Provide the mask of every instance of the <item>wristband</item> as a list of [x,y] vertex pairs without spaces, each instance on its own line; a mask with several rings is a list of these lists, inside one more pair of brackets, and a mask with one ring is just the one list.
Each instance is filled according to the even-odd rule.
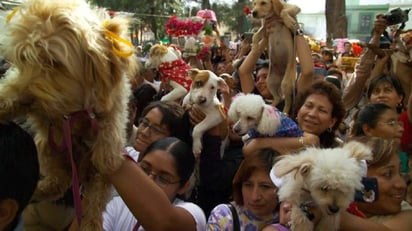
[[295,31],[295,36],[302,36],[304,34],[303,31],[304,30],[298,29]]
[[300,137],[299,138],[299,143],[303,146],[301,147],[306,147],[306,145],[304,141],[304,137],[302,136]]

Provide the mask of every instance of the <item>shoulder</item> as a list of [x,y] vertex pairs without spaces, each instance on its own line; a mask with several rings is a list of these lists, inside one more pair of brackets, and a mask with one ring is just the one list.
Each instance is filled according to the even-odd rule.
[[212,210],[208,219],[206,229],[208,231],[226,231],[233,230],[233,220],[232,216],[231,211],[227,204],[219,204]]
[[179,207],[185,210],[189,213],[190,213],[196,223],[197,230],[204,230],[204,228],[206,225],[206,218],[204,213],[202,209],[197,205],[193,203],[182,201],[184,200],[176,199],[173,204],[177,207]]
[[103,226],[104,230],[132,230],[137,221],[132,214],[123,201],[120,196],[114,196],[107,205],[106,208],[105,212],[103,214]]

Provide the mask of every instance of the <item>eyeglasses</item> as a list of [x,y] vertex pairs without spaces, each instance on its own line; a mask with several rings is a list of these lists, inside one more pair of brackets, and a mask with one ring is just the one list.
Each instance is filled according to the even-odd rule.
[[152,176],[154,181],[161,187],[166,187],[169,185],[171,185],[176,184],[181,182],[180,180],[176,181],[171,180],[173,179],[169,179],[170,177],[165,175],[159,174],[153,171],[152,170],[147,164],[143,163],[139,163],[140,168],[145,172],[147,176]]
[[382,123],[392,127],[396,127],[399,126],[403,127],[403,123],[402,121],[394,120],[389,120],[391,121],[383,122]]
[[149,128],[149,131],[155,135],[166,135],[166,131],[165,133],[164,129],[157,125],[150,124],[150,121],[146,118],[140,118],[138,122],[139,122],[139,127],[144,129]]

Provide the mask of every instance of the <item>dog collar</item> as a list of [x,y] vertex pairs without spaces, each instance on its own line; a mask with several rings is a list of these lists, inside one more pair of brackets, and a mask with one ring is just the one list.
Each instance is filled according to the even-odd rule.
[[312,221],[316,218],[315,217],[314,213],[313,213],[309,210],[317,204],[313,201],[307,201],[302,203],[301,202],[300,206],[299,206],[302,212],[306,214],[304,215],[311,221]]

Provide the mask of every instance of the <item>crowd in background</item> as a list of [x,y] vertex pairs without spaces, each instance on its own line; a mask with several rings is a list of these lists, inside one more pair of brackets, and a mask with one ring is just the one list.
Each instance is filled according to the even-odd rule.
[[[411,122],[407,112],[412,109],[398,78],[387,70],[385,65],[390,54],[379,56],[366,46],[358,56],[353,53],[353,44],[346,42],[342,52],[326,46],[314,51],[304,36],[297,33],[294,37],[296,48],[297,71],[293,109],[286,114],[297,123],[304,133],[302,137],[273,137],[255,138],[244,142],[241,137],[232,132],[233,120],[225,128],[229,133],[228,137],[223,136],[222,127],[217,126],[208,131],[203,138],[203,149],[198,165],[198,178],[193,180],[196,162],[191,152],[191,129],[205,117],[197,108],[182,108],[181,101],[167,102],[159,100],[166,90],[162,88],[157,70],[145,68],[146,55],[141,46],[136,48],[136,61],[141,67],[132,80],[133,93],[129,105],[130,111],[127,150],[129,158],[110,180],[114,187],[113,196],[105,209],[103,226],[106,230],[287,230],[290,219],[291,204],[279,201],[276,194],[278,187],[272,180],[269,173],[278,156],[297,152],[307,147],[334,148],[356,137],[371,148],[374,156],[372,161],[368,162],[368,177],[378,178],[380,199],[372,203],[362,202],[356,203],[358,213],[349,210],[342,213],[341,230],[411,230],[412,192],[408,189],[411,164],[410,157],[412,149]],[[230,99],[240,93],[260,94],[267,104],[272,104],[272,96],[266,84],[270,67],[267,51],[269,40],[253,41],[244,37],[237,43],[226,43],[220,39],[219,30],[215,24],[213,47],[202,59],[196,56],[185,57],[186,62],[195,68],[211,70],[226,81],[227,87],[218,90],[219,99]],[[8,226],[0,226],[0,230],[10,230],[21,220],[27,230],[76,230],[77,223],[73,222],[74,214],[72,196],[69,191],[66,196],[56,201],[33,202]],[[377,16],[369,43],[378,47],[387,26],[384,17]],[[7,126],[0,129],[13,129],[6,134],[0,133],[0,143],[12,134],[22,132],[17,127]],[[282,100],[276,107],[282,110],[284,104]],[[230,102],[224,102],[226,109],[230,108]],[[2,177],[6,168],[0,167]],[[317,214],[315,205],[312,210]]]

